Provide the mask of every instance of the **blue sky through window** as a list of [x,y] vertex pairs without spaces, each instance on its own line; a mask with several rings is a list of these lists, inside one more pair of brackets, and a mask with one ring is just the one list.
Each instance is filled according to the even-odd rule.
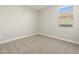
[[61,7],[59,10],[60,13],[69,13],[73,12],[73,6],[63,6],[65,7]]

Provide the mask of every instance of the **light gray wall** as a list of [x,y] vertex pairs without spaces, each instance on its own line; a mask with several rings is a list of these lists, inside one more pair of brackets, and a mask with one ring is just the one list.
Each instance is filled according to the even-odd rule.
[[56,36],[68,39],[70,40],[79,41],[79,31],[78,33],[79,29],[79,24],[78,26],[79,22],[79,13],[78,9],[79,11],[79,6],[74,6],[74,10],[73,15],[74,13],[73,27],[60,27],[58,23],[58,7],[60,6],[52,6],[46,9],[41,11],[40,14],[39,26],[40,28],[39,29],[39,33],[43,33],[49,35]]
[[0,6],[0,41],[7,40],[9,39],[18,37],[27,35],[37,33],[37,24],[38,12],[36,10],[29,8],[26,6]]
[[57,22],[58,20],[58,15],[57,17],[58,13],[58,6],[52,6],[46,9],[41,10],[40,12],[30,8],[26,6],[0,6],[0,41],[8,40],[9,39],[18,37],[27,35],[36,33],[40,32],[38,33],[43,33],[48,35],[57,36],[64,38],[66,38],[70,40],[72,40],[79,41],[79,31],[78,33],[79,29],[79,24],[78,26],[79,22],[79,6],[74,6],[74,14],[73,27],[59,27]]

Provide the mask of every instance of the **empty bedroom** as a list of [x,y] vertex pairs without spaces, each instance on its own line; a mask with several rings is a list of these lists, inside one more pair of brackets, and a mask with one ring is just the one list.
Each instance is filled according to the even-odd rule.
[[0,5],[0,54],[78,54],[79,52],[79,25],[78,27],[79,21],[79,6],[77,5]]

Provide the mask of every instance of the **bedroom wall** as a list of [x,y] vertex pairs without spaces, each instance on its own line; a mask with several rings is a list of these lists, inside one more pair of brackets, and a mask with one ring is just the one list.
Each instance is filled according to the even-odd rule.
[[78,9],[79,11],[79,6],[74,6],[74,12],[73,12],[74,14],[73,27],[60,27],[57,22],[58,22],[58,17],[57,19],[58,15],[57,17],[58,13],[58,7],[60,6],[52,6],[48,8],[44,9],[40,11],[38,11],[34,9],[30,8],[26,6],[0,6],[0,42],[3,41],[8,40],[10,39],[19,37],[23,36],[27,35],[26,36],[30,34],[39,33],[48,34],[46,35],[56,36],[64,38],[75,41],[79,41],[79,31],[78,33],[79,29],[79,25],[78,27],[79,21],[79,16],[78,16],[79,14]]
[[74,13],[73,11],[74,16],[73,23],[73,27],[60,27],[58,23],[58,7],[60,6],[52,6],[48,8],[41,11],[40,12],[40,16],[39,25],[40,29],[39,27],[39,33],[41,33],[49,35],[63,38],[74,41],[79,41],[79,35],[78,37],[79,33],[79,25],[78,27],[79,21],[79,14],[78,9],[79,11],[79,6],[74,6]]
[[31,34],[37,33],[37,26],[38,12],[37,11],[26,6],[0,6],[0,42],[6,40],[13,38],[19,37]]

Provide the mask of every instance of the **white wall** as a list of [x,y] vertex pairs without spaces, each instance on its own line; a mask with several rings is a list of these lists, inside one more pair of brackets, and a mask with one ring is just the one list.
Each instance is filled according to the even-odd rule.
[[28,6],[0,6],[0,39],[1,37],[0,41],[7,40],[9,39],[18,37],[27,35],[37,33],[37,22],[38,12],[37,11],[27,7]]
[[74,13],[73,11],[74,14],[73,27],[60,27],[58,24],[58,15],[57,17],[58,13],[58,7],[60,6],[54,6],[50,7],[46,9],[41,11],[40,14],[39,26],[40,28],[39,29],[39,33],[43,33],[49,35],[56,36],[68,39],[70,40],[79,41],[79,31],[78,33],[79,29],[79,14],[78,10],[79,10],[78,6],[74,6]]
[[74,6],[74,14],[73,27],[59,27],[57,22],[58,20],[57,16],[58,14],[58,6],[52,6],[46,9],[41,10],[40,12],[30,8],[26,6],[0,6],[0,41],[8,40],[9,39],[18,37],[27,35],[36,33],[40,32],[38,33],[43,33],[48,35],[57,36],[64,38],[66,38],[70,40],[72,40],[79,41],[79,31],[78,33],[79,29],[79,25],[78,27],[79,21],[79,14],[78,9],[79,11],[79,6]]

